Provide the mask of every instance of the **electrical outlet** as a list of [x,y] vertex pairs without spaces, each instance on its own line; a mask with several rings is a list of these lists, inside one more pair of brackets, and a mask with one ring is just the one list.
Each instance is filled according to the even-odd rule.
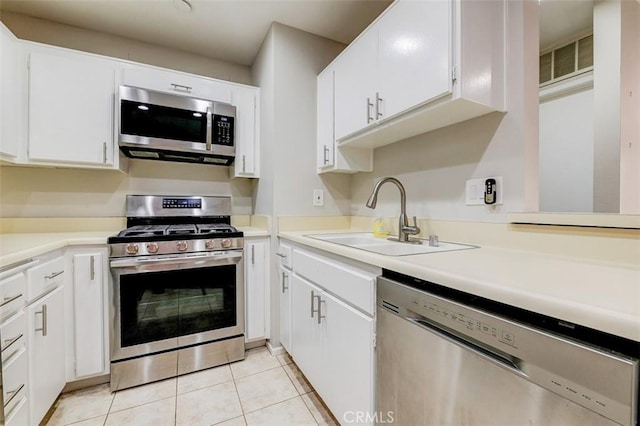
[[487,179],[495,179],[496,183],[495,188],[496,201],[493,205],[498,205],[503,203],[503,177],[487,177],[485,178],[466,180],[466,205],[486,205],[484,199],[485,183]]
[[324,206],[324,191],[321,189],[317,189],[313,191],[313,206],[320,207]]

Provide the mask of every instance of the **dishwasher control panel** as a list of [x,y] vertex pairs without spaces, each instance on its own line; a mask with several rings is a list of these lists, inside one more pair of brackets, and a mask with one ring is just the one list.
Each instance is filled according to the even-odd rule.
[[464,314],[457,310],[442,306],[441,304],[435,303],[424,297],[412,296],[411,301],[412,305],[416,308],[415,312],[421,314],[425,308],[431,315],[425,315],[434,319],[446,327],[457,329],[462,327],[469,336],[477,333],[481,333],[485,336],[493,338],[496,342],[516,348],[516,332],[503,329],[483,318],[482,321],[473,317],[468,314]]

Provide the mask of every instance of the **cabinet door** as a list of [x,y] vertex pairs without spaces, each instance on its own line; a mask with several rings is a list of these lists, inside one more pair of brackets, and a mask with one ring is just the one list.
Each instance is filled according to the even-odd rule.
[[266,338],[266,324],[267,286],[266,261],[267,241],[253,241],[249,242],[245,240],[245,293],[246,297],[245,314],[245,325],[246,323],[245,338],[246,341]]
[[189,74],[176,71],[159,69],[154,67],[136,66],[134,67],[128,67],[123,70],[123,84],[136,87],[162,92],[199,98],[227,103],[231,103],[232,91],[232,85],[222,81],[218,81]]
[[291,279],[292,273],[283,267],[279,267],[279,283],[280,305],[280,338],[282,346],[291,354],[292,353],[291,340]]
[[30,410],[30,424],[39,424],[62,390],[65,384],[64,317],[64,303],[63,288],[59,287],[43,298],[27,307],[28,323],[29,392]]
[[389,117],[425,102],[451,92],[451,43],[452,33],[451,0],[433,0],[431,1],[399,1],[385,13],[384,18],[378,22],[379,36],[378,66],[380,100],[377,107],[383,118]]
[[30,53],[29,96],[29,136],[28,155],[30,160],[100,165],[105,166],[114,164],[114,155],[113,120],[115,85],[115,62],[64,52],[36,52]]
[[375,120],[375,107],[377,47],[377,31],[373,28],[364,34],[354,43],[348,47],[348,50],[335,62],[335,139],[338,140],[366,127]]
[[8,157],[12,160],[18,158],[20,145],[19,140],[20,113],[24,104],[20,91],[20,66],[19,45],[18,41],[5,26],[0,23],[0,154]]
[[259,113],[258,109],[259,101],[259,88],[239,87],[234,88],[232,105],[236,106],[236,132],[235,136],[236,146],[236,157],[234,165],[234,177],[248,177],[255,178],[259,177],[259,137]]
[[105,260],[102,252],[93,252],[84,254],[77,254],[73,256],[73,319],[75,367],[75,378],[104,373],[105,338],[104,333],[104,296],[103,269]]
[[[374,413],[374,354],[373,343],[375,327],[374,320],[345,304],[327,293],[323,292],[320,305],[320,312],[322,323],[322,359],[324,363],[322,369],[326,376],[325,381],[319,383],[320,387],[316,389],[337,419],[343,421],[346,412],[355,412]],[[315,388],[316,383],[312,382]]]
[[318,296],[322,293],[320,289],[297,275],[292,273],[290,284],[291,292],[291,354],[297,365],[312,384],[319,391],[319,386],[327,372],[322,370],[321,335],[321,328],[317,321]]
[[317,77],[317,166],[319,169],[332,167],[334,164],[334,148],[335,144],[334,131],[334,73],[333,69],[326,69]]

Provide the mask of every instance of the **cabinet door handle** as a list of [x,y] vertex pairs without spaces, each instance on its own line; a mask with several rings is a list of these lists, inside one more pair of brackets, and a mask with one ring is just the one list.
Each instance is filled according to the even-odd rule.
[[371,123],[374,119],[371,115],[371,112],[373,107],[373,103],[371,103],[371,101],[369,97],[367,97],[367,124]]
[[324,152],[323,156],[324,164],[326,165],[329,161],[328,155],[329,151],[329,147],[328,149],[326,145],[324,145]]
[[319,297],[321,296],[316,296],[318,300],[318,315],[317,322],[320,326],[321,322],[321,320],[327,316],[325,315],[324,314],[323,316],[321,307],[324,302],[325,304],[325,300],[323,300]]
[[10,346],[24,336],[23,335],[22,333],[17,336],[13,338],[4,340],[5,345],[3,349],[1,350],[3,351],[10,347]]
[[284,271],[282,273],[282,293],[284,294],[287,289],[288,291],[288,286],[285,284],[288,277]]
[[41,314],[42,316],[42,327],[40,328],[36,328],[35,331],[40,331],[42,332],[42,336],[46,336],[47,334],[47,306],[48,305],[44,304],[42,306],[42,310],[34,313],[37,315],[37,314]]
[[20,384],[16,389],[9,391],[6,392],[7,399],[4,403],[5,408],[19,392],[23,389],[25,385],[24,384]]
[[14,296],[6,297],[4,297],[2,303],[0,303],[0,307],[4,306],[19,298],[23,296],[23,294],[21,293]]
[[319,307],[318,305],[318,310],[314,309],[314,299],[316,299],[320,300],[320,296],[319,295],[315,295],[315,293],[312,289],[311,294],[311,318],[315,317],[314,316],[314,313],[318,312],[319,314]]
[[376,92],[376,119],[378,119],[383,116],[382,109],[382,105],[383,99],[380,97],[378,92]]
[[52,279],[64,273],[64,270],[61,271],[55,272],[54,272],[49,275],[48,275],[43,278],[48,279]]
[[103,163],[107,164],[107,143],[105,142],[103,142]]
[[251,262],[253,266],[255,263],[255,245],[252,245],[251,248]]
[[173,87],[173,90],[183,92],[191,93],[192,87],[190,86],[183,85],[172,83],[169,84]]
[[90,258],[90,279],[92,282],[95,278],[95,256],[92,255]]
[[246,171],[246,156],[244,155],[242,155],[242,172],[245,173]]

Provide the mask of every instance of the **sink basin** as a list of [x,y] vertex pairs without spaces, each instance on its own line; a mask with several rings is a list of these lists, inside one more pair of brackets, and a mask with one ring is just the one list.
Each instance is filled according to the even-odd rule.
[[423,244],[418,244],[404,243],[375,237],[370,233],[338,233],[336,234],[317,234],[305,235],[308,237],[320,240],[389,256],[400,256],[441,252],[477,248],[474,246],[440,241],[438,247],[429,246],[428,240],[421,240]]

